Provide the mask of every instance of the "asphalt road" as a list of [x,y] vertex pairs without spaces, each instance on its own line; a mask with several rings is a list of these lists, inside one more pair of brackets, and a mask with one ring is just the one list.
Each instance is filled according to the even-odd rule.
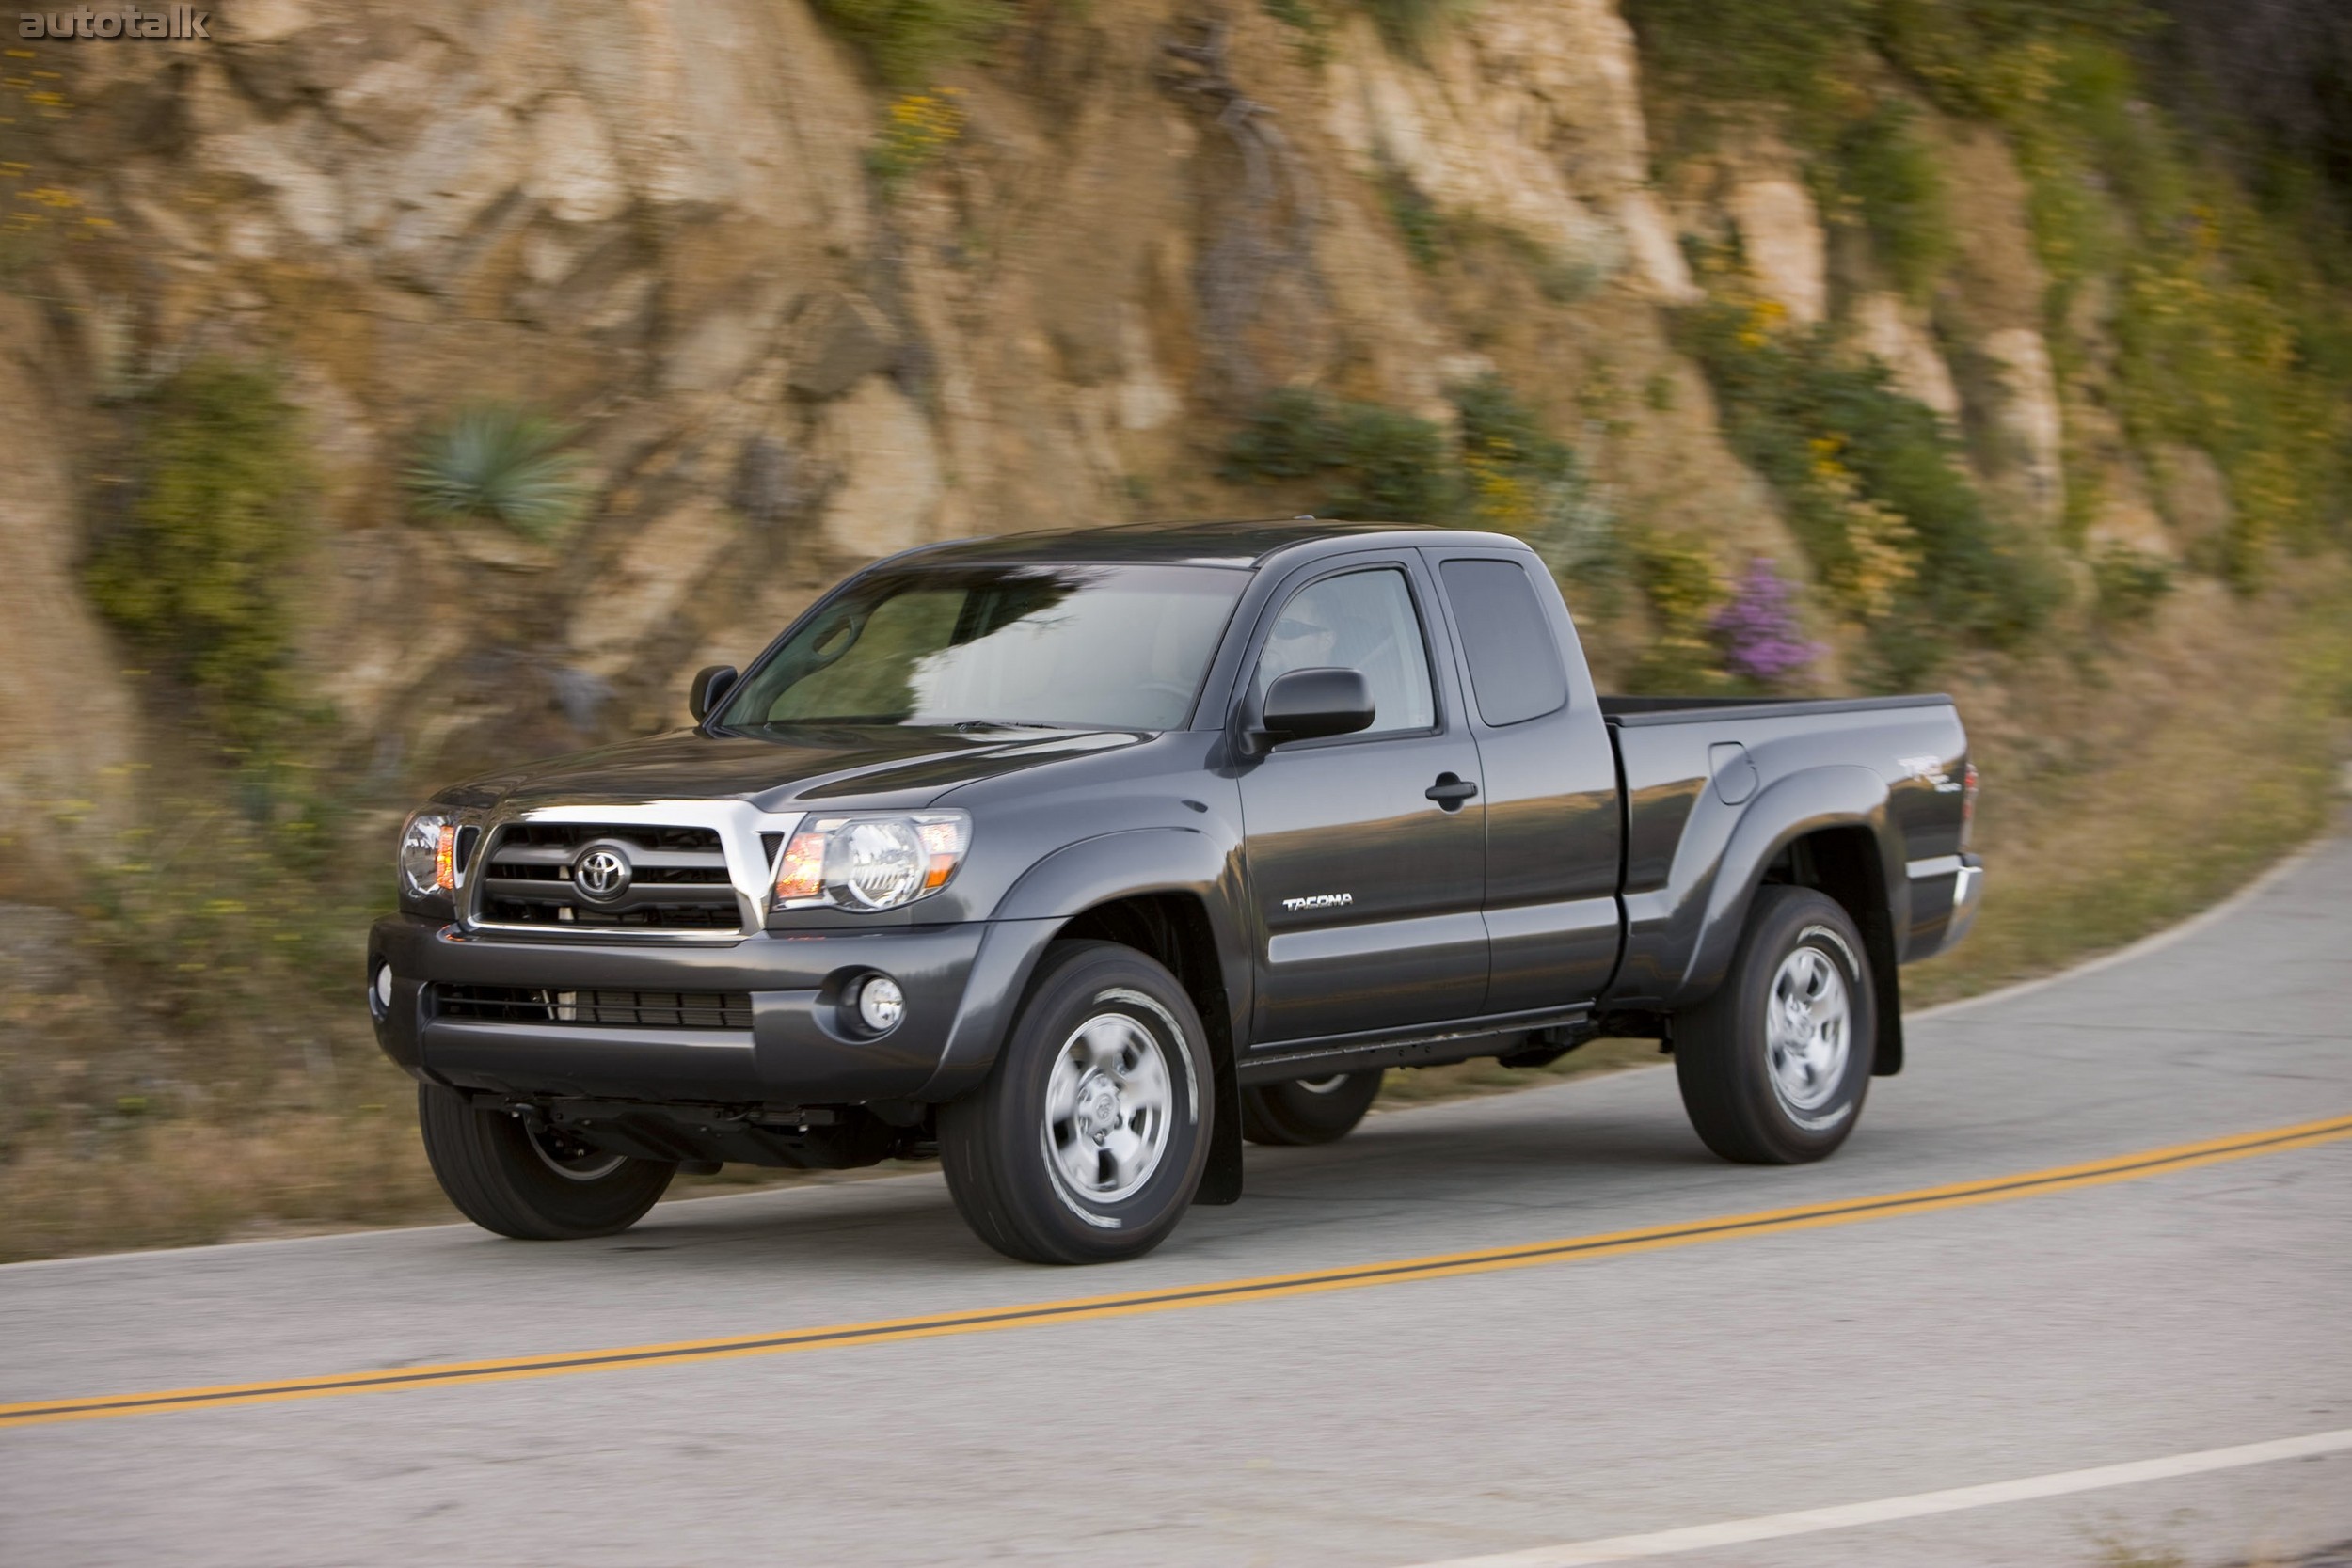
[[[933,1175],[669,1204],[623,1239],[521,1245],[456,1227],[0,1268],[0,1404],[522,1357],[987,1309],[1678,1225],[1674,1243],[1565,1255],[1528,1266],[1231,1299],[766,1354],[13,1425],[0,1409],[0,1564],[329,1564],[1104,1563],[1416,1564],[1632,1535],[1643,1552],[1691,1543],[1663,1533],[2352,1430],[2352,1137],[1868,1212],[1855,1199],[2064,1166],[2352,1114],[2352,840],[2338,840],[2210,923],[2124,961],[1914,1021],[1909,1070],[1877,1085],[1857,1135],[1825,1165],[1756,1170],[1714,1163],[1685,1127],[1670,1070],[1640,1070],[1505,1097],[1378,1116],[1339,1147],[1253,1153],[1246,1201],[1196,1213],[1160,1253],[1117,1269],[1052,1272],[1006,1263],[966,1236]],[[2042,1483],[1916,1517],[1830,1515],[1797,1533],[1676,1552],[1693,1566],[2285,1561],[2352,1538],[2352,1438],[2327,1450],[2117,1484]],[[1688,1222],[1831,1203],[1839,1223],[1724,1230]]]

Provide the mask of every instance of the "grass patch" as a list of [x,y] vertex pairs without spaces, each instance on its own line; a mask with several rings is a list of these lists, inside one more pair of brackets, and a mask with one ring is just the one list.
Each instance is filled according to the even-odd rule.
[[1985,775],[1977,842],[1989,865],[1985,902],[1974,931],[1953,953],[1905,971],[1905,1004],[1921,1006],[2054,971],[2156,931],[2224,897],[2281,855],[2322,832],[2340,807],[2339,772],[2352,721],[2352,594],[2341,568],[2330,571],[2325,591],[2264,606],[2281,625],[2276,635],[2243,638],[2236,607],[2182,607],[2141,633],[2106,690],[2021,671],[2008,685],[2024,698],[1994,721],[1971,721],[1972,755]]

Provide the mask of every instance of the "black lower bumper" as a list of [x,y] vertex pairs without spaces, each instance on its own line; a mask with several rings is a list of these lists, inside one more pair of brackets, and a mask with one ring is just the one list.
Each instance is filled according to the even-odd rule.
[[[381,918],[372,930],[369,978],[378,1042],[394,1060],[421,1078],[453,1086],[529,1097],[808,1105],[919,1097],[935,1084],[951,1043],[963,1059],[977,1043],[987,1057],[1009,1008],[1027,949],[1048,937],[1050,922],[1003,922],[788,935],[761,934],[732,943],[663,945],[489,940],[432,919],[403,915]],[[551,994],[620,991],[749,993],[749,1028],[568,1022],[564,1009],[550,1006],[543,1016],[470,1017],[442,998],[448,987],[524,988]],[[907,1002],[903,1022],[882,1037],[862,1034],[843,1005],[858,979],[884,974],[901,985]],[[374,983],[389,969],[389,1003],[381,1002]]]

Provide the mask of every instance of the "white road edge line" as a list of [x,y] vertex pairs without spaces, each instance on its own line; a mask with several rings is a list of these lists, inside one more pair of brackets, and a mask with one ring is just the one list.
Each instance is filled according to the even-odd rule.
[[2352,1449],[2352,1428],[2305,1435],[1986,1484],[1726,1522],[1421,1564],[1415,1568],[1568,1568],[1662,1556],[1926,1516]]

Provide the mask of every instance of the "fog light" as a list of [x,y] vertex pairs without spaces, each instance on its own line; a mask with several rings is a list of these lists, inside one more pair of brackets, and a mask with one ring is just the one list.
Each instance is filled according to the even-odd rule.
[[370,987],[371,996],[377,1017],[389,1015],[393,994],[393,974],[388,962],[376,966]]
[[896,1027],[904,1015],[905,1004],[902,990],[897,982],[884,975],[874,975],[861,984],[856,996],[856,1011],[862,1025],[878,1035],[886,1033]]

